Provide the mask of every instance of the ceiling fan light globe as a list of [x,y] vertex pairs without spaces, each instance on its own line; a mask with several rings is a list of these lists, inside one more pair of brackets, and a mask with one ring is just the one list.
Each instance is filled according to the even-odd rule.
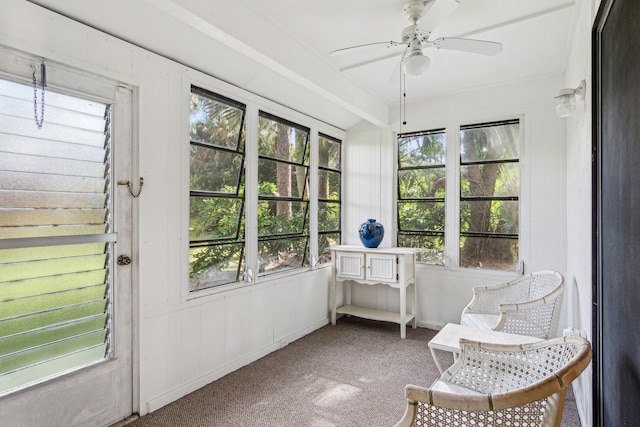
[[425,73],[428,69],[430,65],[430,58],[429,58],[421,54],[417,55],[410,56],[404,59],[402,65],[403,71],[407,74],[411,76],[419,76]]

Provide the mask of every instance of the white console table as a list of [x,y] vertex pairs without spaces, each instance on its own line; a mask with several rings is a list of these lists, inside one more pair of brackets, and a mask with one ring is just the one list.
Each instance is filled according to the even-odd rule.
[[[355,316],[368,319],[392,322],[400,324],[401,339],[406,337],[406,324],[413,320],[413,328],[416,328],[416,310],[417,302],[415,281],[416,249],[410,248],[367,248],[360,246],[339,245],[330,247],[332,264],[332,270],[330,288],[331,323],[335,326],[337,313]],[[383,284],[400,290],[400,307],[399,312],[384,311],[355,306],[351,304],[351,282],[369,285]],[[337,307],[337,294],[336,290],[338,282],[342,282],[344,287],[344,305]],[[413,302],[411,306],[411,312],[407,314],[407,291],[413,289]]]

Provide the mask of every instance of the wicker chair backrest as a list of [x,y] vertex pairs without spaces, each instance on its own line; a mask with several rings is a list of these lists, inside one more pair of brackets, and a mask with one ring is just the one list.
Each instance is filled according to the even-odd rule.
[[460,357],[465,359],[459,364],[459,368],[446,380],[482,393],[491,394],[502,393],[521,388],[540,381],[552,375],[570,362],[581,351],[581,346],[573,342],[564,342],[525,350],[506,351],[485,346],[462,344]]

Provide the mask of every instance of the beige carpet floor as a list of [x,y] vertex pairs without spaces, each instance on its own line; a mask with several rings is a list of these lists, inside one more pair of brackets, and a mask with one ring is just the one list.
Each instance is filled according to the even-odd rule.
[[[403,416],[406,405],[403,388],[409,383],[428,387],[439,374],[426,344],[437,331],[421,328],[407,330],[407,339],[400,339],[398,325],[355,318],[341,318],[335,326],[328,325],[251,364],[240,369],[158,410],[129,423],[126,427],[194,426],[247,427],[251,426],[278,427],[391,427]],[[580,425],[572,393],[568,394],[562,427],[576,427]],[[444,364],[453,362],[450,357]]]

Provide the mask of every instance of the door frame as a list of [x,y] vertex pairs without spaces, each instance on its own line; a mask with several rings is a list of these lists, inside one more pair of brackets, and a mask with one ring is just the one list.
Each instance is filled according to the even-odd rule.
[[[604,275],[605,231],[606,218],[603,218],[603,208],[604,204],[603,185],[604,161],[603,148],[608,141],[603,141],[603,134],[606,117],[602,110],[602,105],[606,98],[604,82],[611,79],[618,81],[617,76],[603,75],[603,31],[616,0],[602,0],[592,28],[592,202],[592,304],[593,376],[592,380],[593,420],[594,426],[604,426],[608,420],[605,418],[607,409],[617,409],[605,405],[605,399],[614,400],[622,394],[630,401],[636,400],[638,389],[630,395],[629,380],[616,390],[617,396],[613,396],[608,393],[606,385],[620,380],[619,372],[611,372],[611,366],[605,366],[604,355],[614,351],[609,340],[605,341],[605,336],[613,335],[604,319],[612,316],[611,307],[604,307],[605,285],[612,282],[615,288],[606,292],[609,299],[633,298],[632,303],[637,300],[637,294],[621,293],[615,279],[607,282]],[[633,343],[632,337],[624,334],[624,329],[621,338],[616,331],[613,343],[623,346],[629,340]],[[617,413],[621,417],[638,415],[638,409],[634,408],[623,414]],[[615,29],[620,35],[620,28],[610,23],[608,37],[612,37],[611,30]],[[626,375],[635,379],[633,371],[627,366]],[[632,265],[626,264],[623,270],[631,274]],[[628,63],[621,64],[621,69],[629,70]],[[636,223],[635,227],[630,227],[628,232],[638,231]],[[640,60],[636,58],[633,62],[637,69]],[[634,283],[630,283],[627,289],[632,290]],[[630,156],[634,154],[627,151],[626,155]],[[621,356],[616,352],[612,357]],[[619,370],[621,366],[612,366]],[[619,403],[618,409],[624,403]],[[621,59],[617,56],[614,60]],[[624,308],[620,312],[625,313]],[[636,105],[640,104],[637,100]]]
[[[81,425],[90,420],[74,419],[61,399],[66,396],[71,400],[91,399],[75,388],[93,385],[98,381],[108,384],[112,381],[120,381],[126,391],[126,398],[111,406],[117,406],[112,417],[107,415],[107,411],[94,408],[76,412],[87,412],[94,422],[113,423],[139,412],[139,349],[138,238],[135,233],[138,228],[137,198],[131,197],[128,188],[117,184],[120,179],[137,183],[138,169],[138,139],[137,116],[138,94],[137,88],[46,58],[48,85],[60,92],[111,104],[113,123],[112,129],[111,192],[113,199],[113,232],[119,233],[116,242],[110,244],[110,268],[112,272],[112,298],[114,322],[113,354],[109,357],[19,389],[0,398],[4,420],[17,425],[28,425],[46,423],[50,425]],[[44,59],[29,53],[0,45],[0,77],[30,85],[30,64],[38,63]],[[132,263],[127,266],[117,266],[116,258],[122,254],[132,257]],[[29,410],[46,400],[50,401],[39,411]],[[120,392],[110,391],[113,397],[120,399]],[[126,294],[117,290],[128,286]]]

